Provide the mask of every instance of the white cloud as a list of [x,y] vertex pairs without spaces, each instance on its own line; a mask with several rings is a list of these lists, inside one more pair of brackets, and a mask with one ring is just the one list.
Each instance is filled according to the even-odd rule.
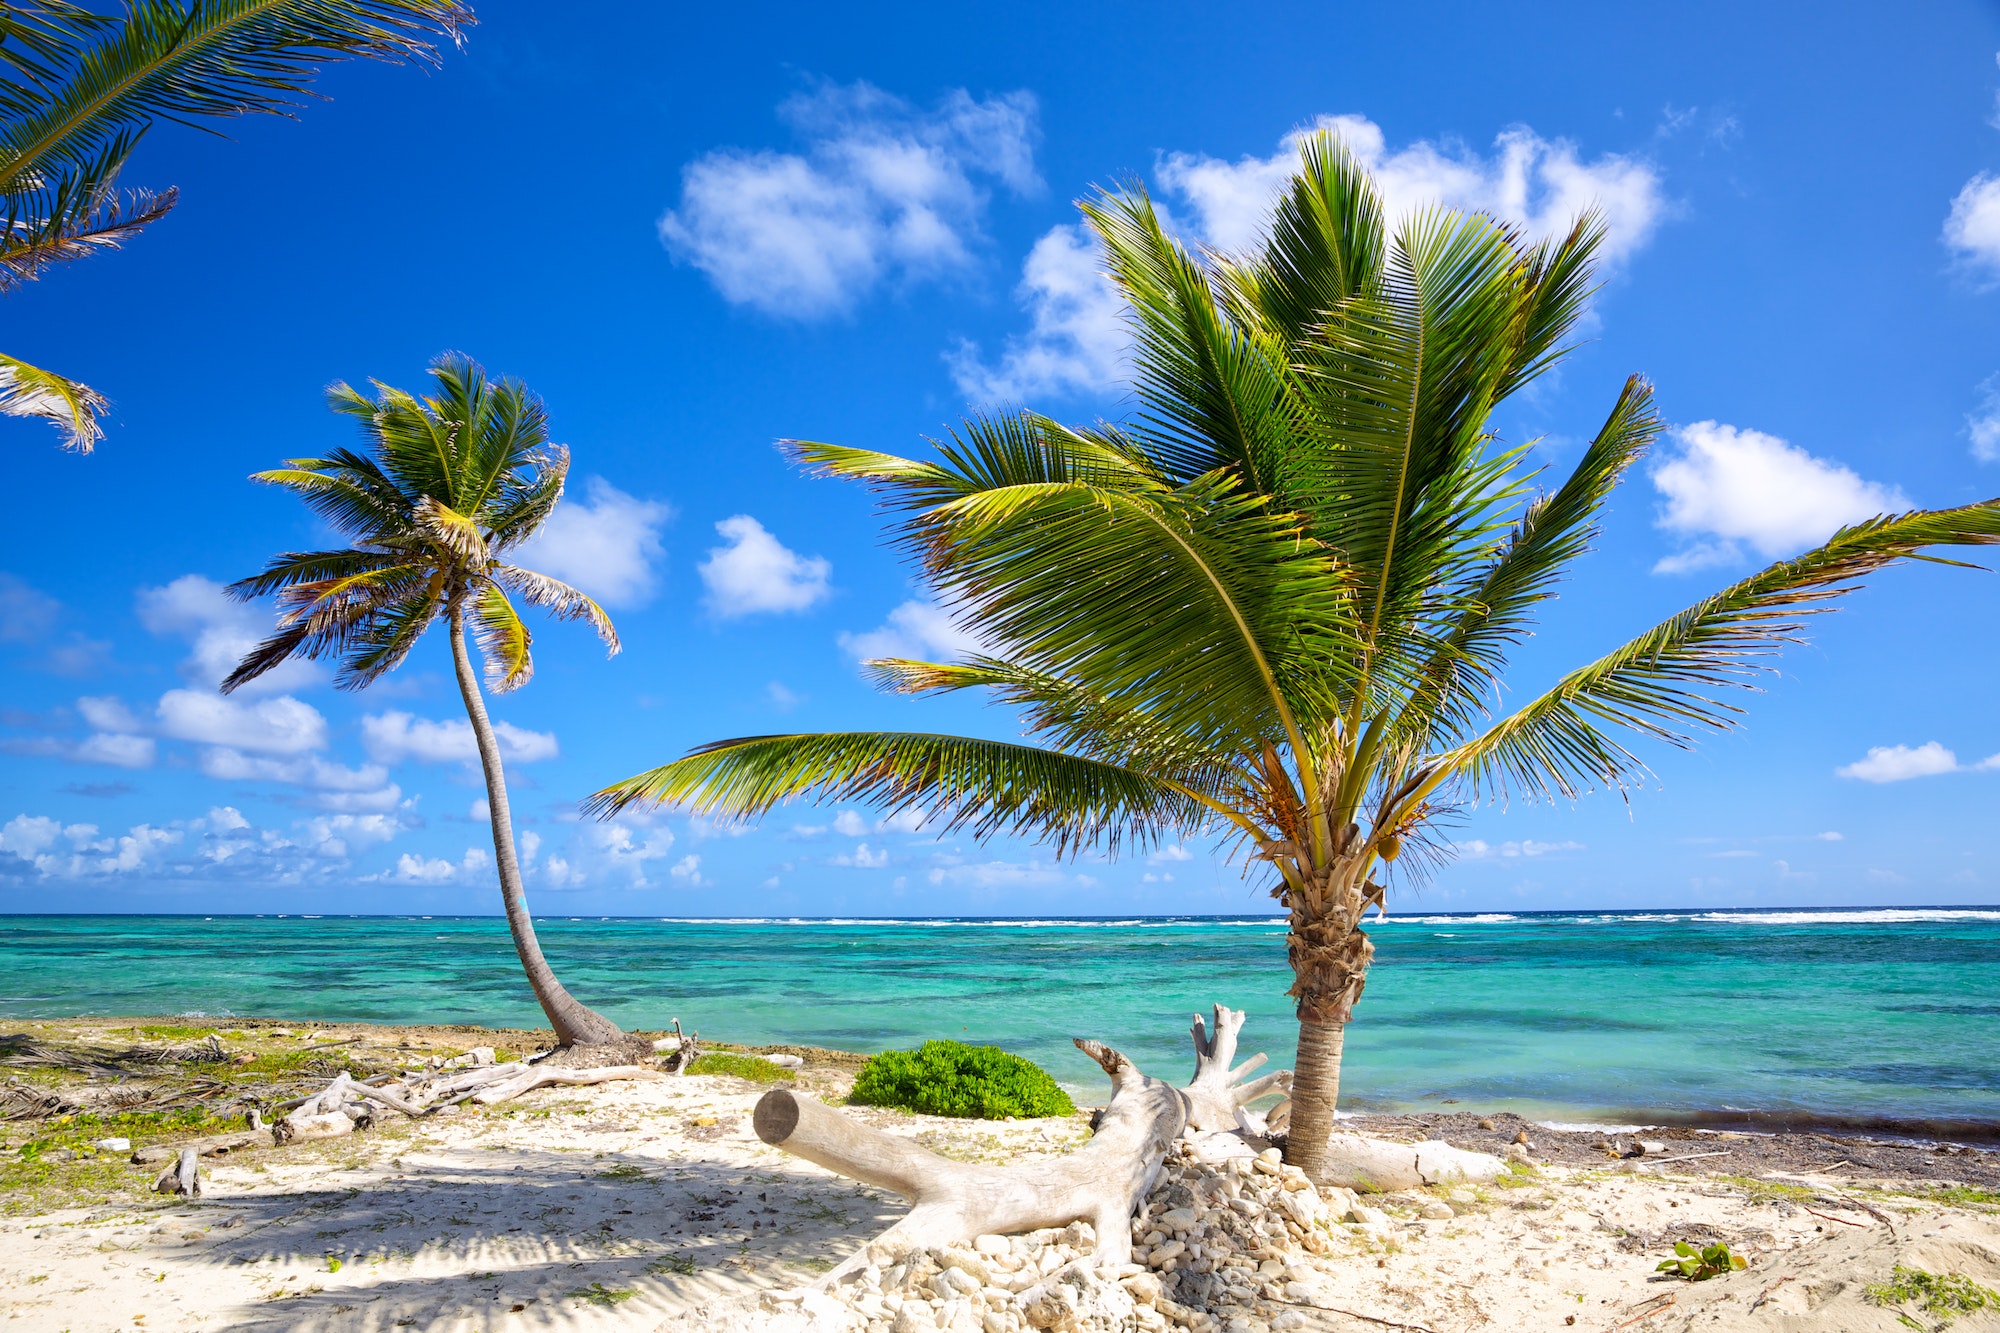
[[225,781],[272,781],[308,788],[324,794],[319,803],[344,809],[391,810],[400,802],[401,789],[387,780],[387,770],[378,764],[352,768],[312,755],[285,757],[246,755],[235,749],[219,746],[204,750],[198,760],[200,769],[206,776]]
[[156,757],[156,743],[152,738],[119,733],[95,733],[76,745],[70,756],[78,761],[136,769],[151,767]]
[[868,831],[867,822],[856,812],[849,810],[842,810],[836,816],[832,824],[834,831],[844,836],[858,837]]
[[682,881],[690,887],[699,886],[707,882],[699,873],[701,859],[699,855],[689,854],[684,856],[672,866],[669,872],[672,877]]
[[2000,372],[1983,380],[1978,387],[1979,405],[1975,412],[1967,415],[1967,426],[1974,456],[1982,462],[2000,462]]
[[929,817],[929,813],[925,808],[912,806],[904,808],[884,817],[875,824],[876,831],[914,834],[922,831]]
[[[1534,240],[1565,232],[1580,212],[1595,206],[1605,215],[1604,256],[1615,265],[1643,247],[1670,210],[1656,168],[1639,158],[1608,153],[1586,163],[1571,141],[1545,139],[1523,125],[1502,131],[1488,156],[1455,141],[1419,141],[1392,151],[1380,126],[1360,115],[1322,116],[1313,126],[1286,136],[1271,157],[1246,156],[1234,162],[1179,151],[1162,155],[1156,172],[1164,196],[1185,206],[1190,219],[1185,227],[1169,211],[1168,224],[1221,251],[1242,251],[1262,242],[1278,192],[1296,169],[1298,140],[1311,129],[1332,129],[1372,173],[1392,229],[1415,212],[1434,205],[1491,215],[1518,225]],[[1045,234],[1030,253],[1017,294],[1034,321],[1027,335],[1009,341],[997,366],[986,366],[975,345],[964,343],[946,356],[959,388],[976,402],[1007,402],[1041,394],[1116,388],[1129,343],[1122,307],[1079,226],[1060,226]]]
[[1944,240],[1962,259],[1979,266],[2000,269],[2000,177],[1980,173],[1969,180],[1952,202],[1943,230]]
[[609,607],[643,604],[655,590],[657,564],[665,557],[659,533],[672,516],[672,507],[655,501],[640,500],[614,487],[600,477],[590,477],[586,484],[587,501],[565,497],[532,540],[508,556],[509,562],[547,574],[575,586]]
[[252,703],[211,693],[178,688],[163,694],[156,709],[161,733],[172,738],[263,753],[294,754],[325,747],[327,736],[326,720],[315,708],[287,695]]
[[827,860],[829,865],[852,868],[875,869],[886,867],[890,859],[887,849],[873,850],[864,842],[857,845],[852,853],[837,854]]
[[974,178],[991,178],[1018,194],[1037,188],[1032,152],[1038,135],[1036,101],[1021,91],[978,102],[961,89],[950,94],[926,113],[863,82],[845,87],[828,86],[788,99],[779,110],[805,141],[803,154],[723,149],[708,153],[684,168],[681,203],[659,220],[660,239],[677,258],[702,270],[725,299],[785,318],[809,319],[843,311],[884,278],[924,279],[967,266],[988,196]]
[[1772,435],[1704,420],[1675,431],[1679,451],[1652,469],[1653,482],[1665,499],[1657,525],[1690,541],[1685,549],[1656,563],[1655,572],[1678,573],[1741,558],[1740,542],[1767,559],[1793,554],[1826,538],[1842,525],[1909,507],[1910,501],[1898,489],[1865,480],[1844,466],[1818,458]]
[[1066,877],[1058,868],[1033,861],[1024,864],[995,860],[976,864],[949,863],[936,866],[926,876],[933,885],[952,884],[982,888],[1023,886],[1028,887],[1061,884]]
[[1586,844],[1577,841],[1541,842],[1533,840],[1508,841],[1495,845],[1480,839],[1473,839],[1456,846],[1457,854],[1464,859],[1533,857],[1586,850]]
[[[477,746],[470,723],[463,719],[433,720],[394,710],[362,718],[361,727],[363,743],[371,757],[382,763],[393,764],[411,760],[427,763],[478,763]],[[519,763],[553,759],[558,753],[557,737],[552,733],[532,731],[501,720],[492,726],[504,761]]]
[[955,382],[970,401],[983,404],[1014,404],[1041,394],[1082,393],[1118,384],[1130,346],[1122,302],[1100,270],[1097,252],[1082,225],[1060,225],[1042,236],[1030,251],[1016,295],[1032,319],[1027,334],[1009,339],[997,367],[984,364],[977,344],[962,340],[946,357]]
[[1148,863],[1154,865],[1191,861],[1194,855],[1179,844],[1170,844],[1160,848],[1148,857]]
[[0,876],[27,877],[54,882],[86,882],[116,875],[191,881],[235,880],[283,886],[351,878],[350,853],[390,840],[404,829],[397,817],[381,814],[317,816],[294,823],[291,833],[254,826],[237,808],[217,805],[199,818],[133,826],[123,835],[107,836],[92,824],[63,825],[44,816],[20,815],[0,828]]
[[481,883],[489,881],[490,854],[479,848],[468,848],[462,860],[456,863],[440,858],[429,858],[419,854],[405,853],[399,856],[393,872],[383,878],[422,884]]
[[711,549],[698,570],[709,591],[706,601],[712,613],[724,619],[762,612],[802,611],[829,595],[830,562],[821,557],[802,557],[784,546],[750,515],[736,515],[717,523],[716,530],[729,544]]
[[[253,649],[275,629],[273,613],[232,600],[220,584],[199,575],[189,573],[162,587],[139,589],[136,608],[141,622],[152,633],[188,638],[192,648],[181,669],[190,682],[203,687],[215,687]],[[274,694],[315,684],[324,677],[320,667],[308,661],[293,658],[240,688],[245,695]]]
[[[653,887],[648,867],[665,860],[676,841],[672,831],[662,828],[649,828],[621,819],[579,825],[564,855],[551,855],[544,861],[540,879],[546,887],[566,889],[609,880],[620,880],[634,889]],[[699,857],[692,861],[698,867]]]
[[1951,772],[1959,769],[1955,753],[1934,741],[1915,747],[1900,745],[1871,747],[1864,758],[1836,769],[1837,776],[1881,784]]
[[839,646],[858,661],[892,658],[950,660],[988,651],[979,637],[955,624],[948,612],[928,601],[910,600],[891,610],[882,626],[862,633],[841,632],[838,637]]

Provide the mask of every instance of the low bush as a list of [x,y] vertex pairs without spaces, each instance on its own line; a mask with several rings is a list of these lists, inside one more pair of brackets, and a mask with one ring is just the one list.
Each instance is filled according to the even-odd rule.
[[724,1053],[707,1053],[700,1056],[688,1069],[688,1073],[694,1075],[729,1075],[758,1083],[769,1083],[793,1079],[794,1072],[757,1057]]
[[917,1051],[887,1051],[870,1059],[859,1072],[849,1099],[850,1103],[901,1108],[925,1114],[962,1118],[994,1119],[1069,1116],[1076,1110],[1070,1098],[1043,1069],[1027,1060],[996,1047],[937,1040],[924,1043]]

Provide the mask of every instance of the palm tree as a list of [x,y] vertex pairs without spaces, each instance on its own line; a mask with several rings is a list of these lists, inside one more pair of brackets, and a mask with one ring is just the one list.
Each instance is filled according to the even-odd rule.
[[1724,687],[1753,685],[1766,658],[1865,573],[1933,546],[2000,542],[2000,502],[1875,518],[1710,595],[1496,719],[1491,714],[1508,657],[1564,570],[1588,549],[1603,502],[1660,430],[1647,384],[1631,378],[1566,480],[1536,492],[1521,449],[1500,446],[1489,424],[1495,405],[1556,363],[1586,303],[1601,227],[1589,216],[1556,241],[1533,246],[1489,218],[1427,212],[1386,233],[1377,192],[1343,145],[1324,135],[1306,140],[1261,252],[1239,257],[1192,253],[1166,232],[1137,187],[1086,204],[1108,272],[1130,307],[1138,414],[1128,424],[1073,428],[1036,414],[971,419],[928,461],[815,443],[792,446],[817,470],[870,483],[902,517],[897,532],[960,623],[991,647],[958,663],[879,660],[870,667],[886,688],[915,694],[983,686],[1020,710],[1028,743],[897,732],[784,735],[721,741],[596,794],[598,813],[669,801],[693,812],[748,816],[805,796],[923,810],[935,827],[1043,836],[1065,854],[1217,832],[1273,871],[1272,895],[1284,903],[1300,1037],[1287,1157],[1314,1174],[1324,1168],[1346,1029],[1373,951],[1360,921],[1396,875],[1422,874],[1451,855],[1437,822],[1454,807],[1502,792],[1574,798],[1597,784],[1621,789],[1644,772],[1618,731],[1681,746],[1736,717]]
[[[45,267],[118,246],[175,206],[176,190],[117,192],[118,177],[140,139],[158,118],[188,124],[251,113],[292,114],[321,61],[358,57],[438,63],[431,33],[459,42],[474,16],[459,0],[125,0],[120,16],[98,14],[65,0],[0,2],[0,294],[37,278]],[[0,414],[51,420],[70,449],[88,453],[100,435],[104,398],[86,385],[0,353]]]
[[403,662],[425,631],[441,620],[448,630],[455,672],[484,773],[498,875],[510,932],[534,993],[563,1046],[614,1044],[625,1035],[614,1024],[578,1001],[559,983],[540,949],[523,894],[502,761],[467,642],[476,639],[484,657],[487,684],[496,692],[514,691],[532,677],[531,635],[508,596],[510,591],[561,620],[584,620],[616,654],[617,632],[602,608],[578,589],[500,558],[536,534],[563,494],[570,459],[566,448],[549,445],[545,406],[518,381],[490,382],[480,365],[450,353],[430,367],[439,393],[424,399],[377,382],[373,399],[343,383],[327,392],[331,408],[360,422],[368,450],[336,449],[323,458],[302,458],[252,478],[296,492],[316,515],[353,541],[344,549],[286,553],[228,590],[243,601],[275,593],[280,612],[277,631],[248,655],[220,685],[228,693],[293,657],[339,659],[338,688],[361,689]]

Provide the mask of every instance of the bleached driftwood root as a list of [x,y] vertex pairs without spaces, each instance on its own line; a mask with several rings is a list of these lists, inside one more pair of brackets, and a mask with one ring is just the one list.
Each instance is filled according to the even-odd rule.
[[1188,1129],[1205,1132],[1232,1130],[1260,1137],[1281,1133],[1288,1116],[1289,1098],[1263,1115],[1248,1109],[1249,1103],[1274,1091],[1290,1092],[1292,1071],[1280,1070],[1245,1083],[1244,1079],[1268,1060],[1265,1054],[1257,1053],[1232,1070],[1236,1052],[1246,1013],[1217,1004],[1213,1008],[1214,1032],[1211,1038],[1200,1014],[1193,1015],[1192,1034],[1196,1059],[1196,1074],[1183,1091],[1189,1101]]
[[938,1156],[902,1138],[868,1127],[813,1098],[778,1088],[757,1103],[753,1125],[761,1140],[846,1176],[896,1192],[913,1201],[912,1211],[825,1277],[819,1285],[828,1286],[869,1263],[881,1263],[908,1251],[968,1243],[980,1235],[1011,1233],[1087,1220],[1096,1232],[1096,1264],[1126,1264],[1131,1258],[1131,1218],[1157,1179],[1167,1150],[1186,1124],[1186,1099],[1170,1085],[1142,1074],[1125,1056],[1095,1041],[1076,1039],[1076,1045],[1100,1064],[1113,1081],[1113,1095],[1088,1143],[1063,1158],[1002,1168],[958,1162]]
[[[1263,1115],[1248,1109],[1248,1103],[1277,1089],[1290,1093],[1292,1073],[1284,1070],[1245,1083],[1245,1078],[1265,1061],[1260,1053],[1231,1070],[1246,1015],[1218,1004],[1214,1009],[1214,1031],[1211,1037],[1200,1015],[1194,1016],[1192,1034],[1196,1058],[1196,1075],[1185,1090],[1189,1102],[1188,1137],[1210,1136],[1195,1149],[1204,1161],[1218,1162],[1251,1153],[1251,1145],[1234,1141],[1281,1137],[1289,1127],[1289,1097]],[[1372,1191],[1395,1190],[1442,1183],[1490,1181],[1505,1171],[1504,1160],[1487,1154],[1460,1150],[1438,1140],[1409,1144],[1338,1132],[1332,1136],[1320,1184]]]
[[692,1064],[700,1058],[701,1052],[698,1044],[699,1032],[683,1033],[677,1017],[671,1019],[674,1037],[660,1039],[652,1043],[654,1051],[666,1053],[665,1066],[667,1072],[680,1075],[687,1074]]

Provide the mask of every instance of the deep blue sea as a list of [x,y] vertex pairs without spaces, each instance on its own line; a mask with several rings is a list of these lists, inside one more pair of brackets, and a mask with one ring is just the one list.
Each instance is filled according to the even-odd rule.
[[[1347,1039],[1342,1109],[1510,1109],[1557,1120],[1755,1119],[1923,1128],[1926,1121],[1980,1122],[2000,1134],[2000,908],[1407,916],[1370,923],[1377,960]],[[1180,1079],[1190,1064],[1189,1015],[1218,1001],[1250,1011],[1246,1045],[1288,1064],[1293,1042],[1282,924],[1269,918],[822,920],[553,919],[539,923],[544,949],[570,989],[629,1028],[658,1028],[674,1018],[719,1040],[816,1044],[870,1052],[943,1036],[996,1044],[1036,1059],[1078,1090],[1097,1091],[1096,1069],[1068,1044],[1070,1036],[1099,1036],[1131,1054],[1147,1070]],[[0,916],[0,1018],[182,1014],[530,1026],[541,1023],[499,918]]]

